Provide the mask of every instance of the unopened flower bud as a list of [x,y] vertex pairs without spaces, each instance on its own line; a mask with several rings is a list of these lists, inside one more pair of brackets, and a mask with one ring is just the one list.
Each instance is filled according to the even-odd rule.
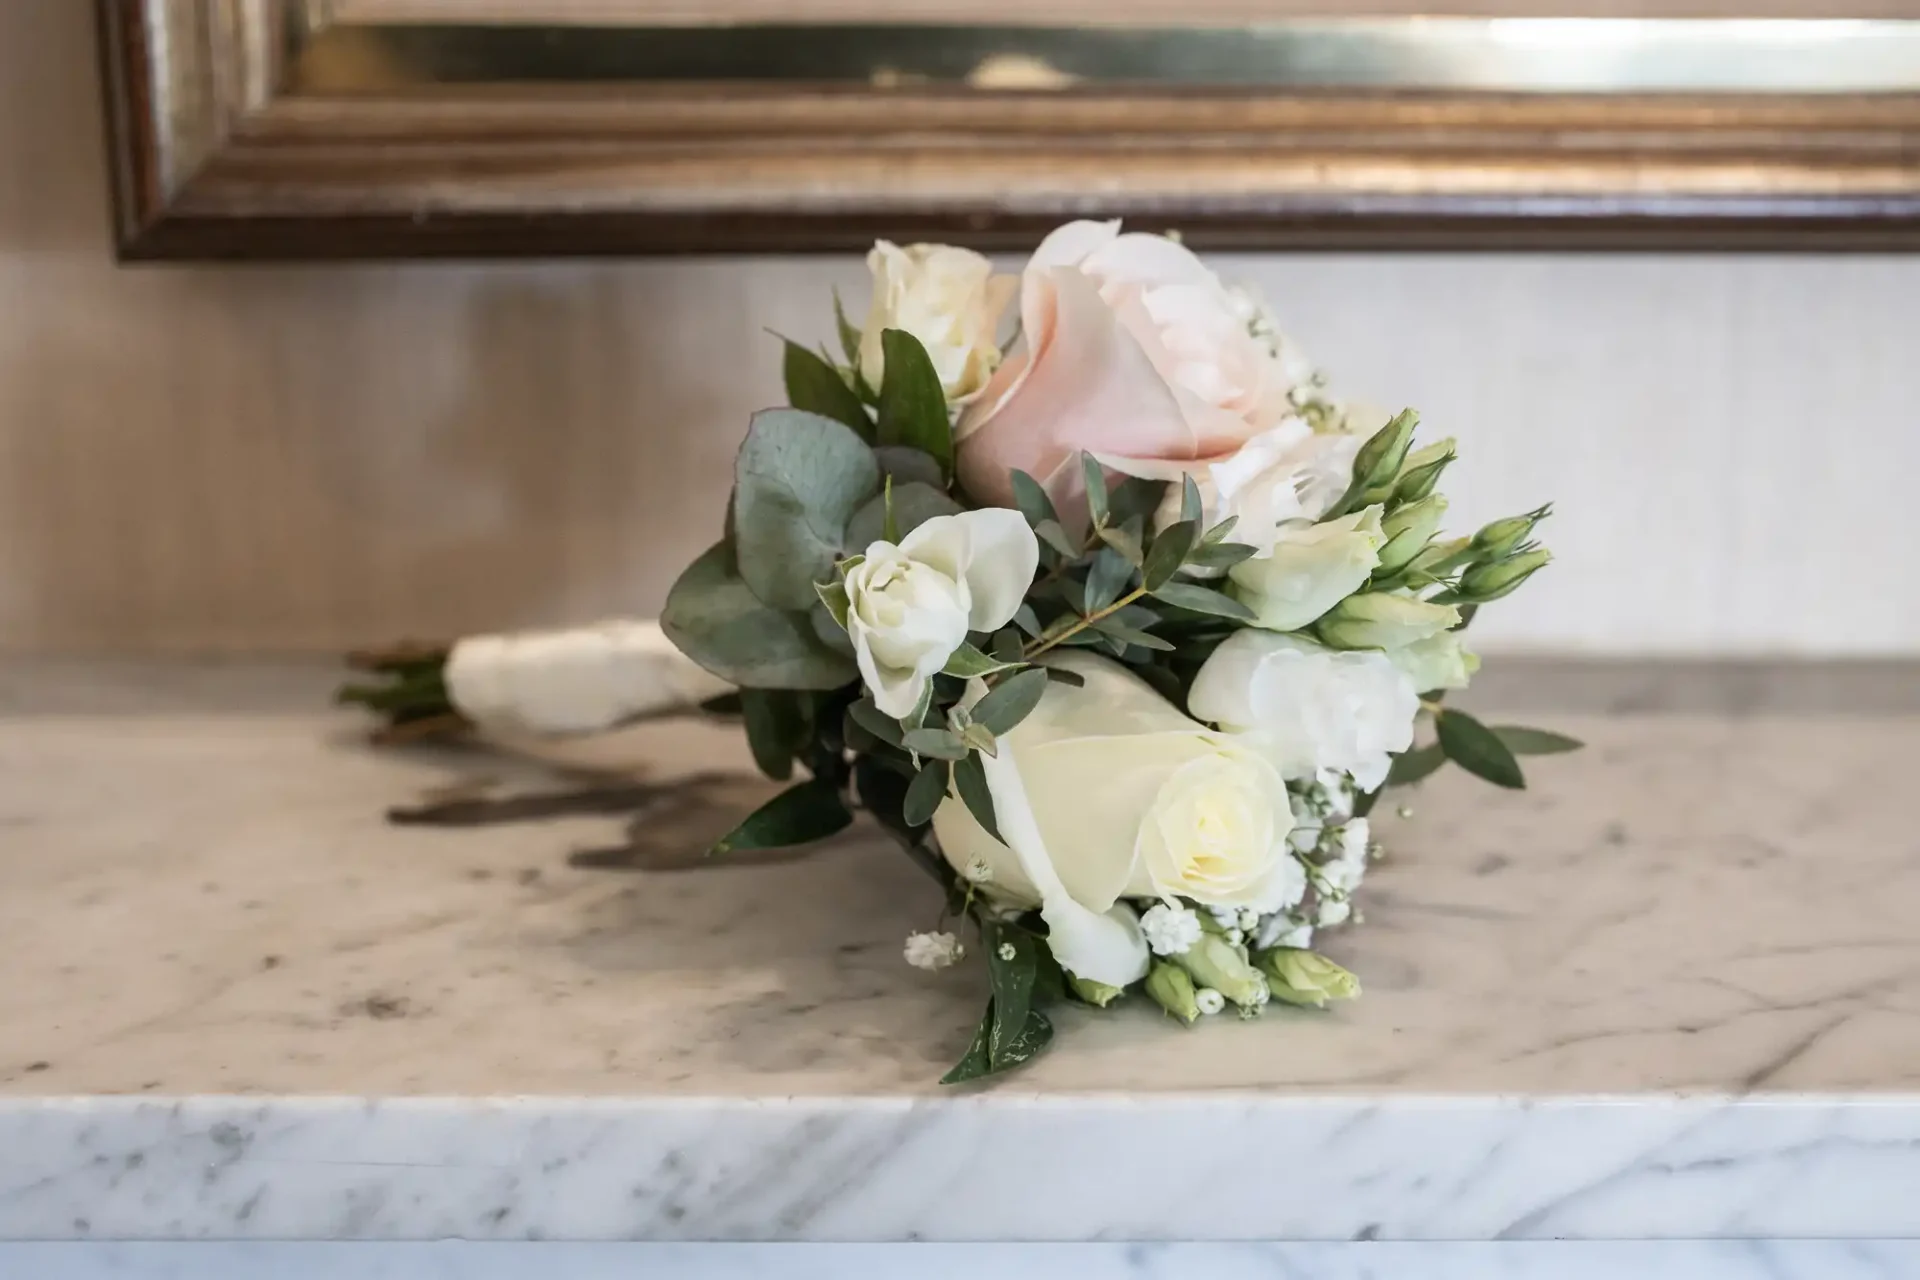
[[1099,1008],[1105,1008],[1123,994],[1123,988],[1113,986],[1068,973],[1068,978],[1076,995],[1085,1002]]
[[1269,977],[1272,998],[1298,1005],[1323,1007],[1331,1000],[1353,999],[1361,994],[1360,984],[1353,974],[1317,953],[1306,950],[1282,948],[1261,953],[1259,958],[1261,969]]
[[1432,495],[1419,501],[1397,508],[1383,520],[1382,530],[1389,541],[1379,553],[1379,563],[1375,571],[1376,580],[1393,574],[1414,560],[1426,547],[1433,534],[1437,531],[1448,506],[1447,499],[1441,495]]
[[1456,458],[1456,441],[1451,437],[1408,453],[1393,490],[1392,499],[1395,503],[1414,503],[1432,494],[1442,472]]
[[1497,520],[1483,527],[1472,536],[1471,547],[1476,557],[1482,560],[1498,559],[1510,553],[1528,537],[1537,523],[1552,514],[1550,504],[1523,515]]
[[1211,1016],[1219,1013],[1225,1008],[1226,1000],[1220,991],[1210,988],[1199,988],[1195,994],[1196,1006],[1202,1015]]
[[1242,949],[1220,934],[1207,933],[1177,961],[1198,984],[1217,990],[1236,1004],[1251,1005],[1261,1000],[1261,979]]
[[1191,1024],[1200,1016],[1194,984],[1187,972],[1173,964],[1155,962],[1149,970],[1145,983],[1147,994],[1169,1014]]
[[1382,592],[1371,592],[1348,597],[1316,623],[1315,630],[1324,643],[1339,649],[1391,649],[1411,644],[1451,628],[1460,620],[1455,608]]
[[1355,458],[1352,476],[1367,490],[1390,487],[1396,479],[1406,458],[1419,418],[1416,411],[1404,410],[1373,435],[1362,447]]
[[1477,564],[1462,575],[1457,593],[1460,599],[1474,603],[1485,603],[1499,599],[1513,592],[1528,578],[1551,561],[1552,553],[1543,547],[1489,563]]

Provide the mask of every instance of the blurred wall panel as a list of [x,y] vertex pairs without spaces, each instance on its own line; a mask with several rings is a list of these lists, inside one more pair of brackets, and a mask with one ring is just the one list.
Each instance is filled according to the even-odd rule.
[[[437,266],[116,269],[111,263],[87,6],[63,0],[0,4],[0,651],[304,651],[654,609],[680,564],[717,534],[731,454],[749,412],[778,396],[776,330],[805,340],[825,335],[836,284],[858,311],[864,271],[851,259]],[[1328,256],[1228,260],[1229,272],[1249,274],[1342,383],[1380,402],[1419,404],[1435,431],[1460,435],[1467,458],[1448,479],[1462,525],[1553,498],[1563,512],[1545,529],[1561,563],[1485,623],[1489,647],[1617,652],[1887,652],[1920,650],[1920,506],[1909,498],[1920,469],[1920,259],[1891,257]]]

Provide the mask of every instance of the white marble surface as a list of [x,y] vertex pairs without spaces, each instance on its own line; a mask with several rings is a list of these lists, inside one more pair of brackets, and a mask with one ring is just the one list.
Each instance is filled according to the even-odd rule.
[[[568,849],[618,842],[621,821],[604,817],[454,831],[385,826],[384,804],[531,780],[527,770],[476,754],[381,755],[354,743],[352,720],[286,709],[267,679],[42,706],[17,683],[0,694],[0,1239],[683,1240],[1438,1240],[1920,1236],[1920,853],[1902,796],[1920,717],[1816,712],[1554,717],[1594,749],[1535,766],[1536,789],[1518,797],[1443,778],[1384,832],[1396,855],[1370,880],[1366,924],[1334,945],[1370,988],[1353,1008],[1180,1030],[1142,1011],[1063,1016],[1060,1046],[1028,1072],[994,1091],[945,1095],[931,1082],[962,1046],[984,993],[970,970],[928,979],[898,961],[899,938],[938,909],[915,869],[873,836],[763,866],[615,872],[569,868]],[[641,860],[658,869],[677,862],[763,784],[722,781],[644,825]],[[739,762],[732,737],[683,728],[631,739],[663,775]]]

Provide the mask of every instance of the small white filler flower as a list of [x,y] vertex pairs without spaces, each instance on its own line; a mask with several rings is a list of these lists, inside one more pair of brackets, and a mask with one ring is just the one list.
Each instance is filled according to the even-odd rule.
[[1195,993],[1195,1004],[1202,1015],[1214,1015],[1219,1013],[1225,1008],[1226,1000],[1222,993],[1212,988],[1199,988]]
[[1159,902],[1140,917],[1140,927],[1152,951],[1164,957],[1186,953],[1200,939],[1203,929],[1198,916],[1191,909]]
[[964,947],[956,935],[946,932],[916,932],[908,935],[904,948],[904,956],[907,963],[919,969],[935,971],[951,966],[964,956]]

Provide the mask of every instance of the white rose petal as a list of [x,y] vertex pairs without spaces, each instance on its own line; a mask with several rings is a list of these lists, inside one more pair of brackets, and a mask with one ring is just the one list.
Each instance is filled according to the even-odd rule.
[[876,390],[884,379],[883,331],[890,328],[911,333],[926,349],[949,402],[963,403],[979,393],[1001,360],[998,333],[1002,316],[1019,286],[1016,277],[994,275],[989,260],[974,252],[954,246],[919,244],[903,247],[882,240],[869,253],[868,264],[873,277],[873,294],[858,348],[862,378]]
[[1381,653],[1332,651],[1301,639],[1248,628],[1236,632],[1218,647],[1199,672],[1188,695],[1192,713],[1234,734],[1244,734],[1290,779],[1309,778],[1322,768],[1351,773],[1358,788],[1371,791],[1384,780],[1393,754],[1409,747],[1420,702],[1409,678]]
[[858,666],[879,710],[899,720],[910,715],[919,704],[932,677],[942,669],[971,630],[994,630],[1011,620],[1038,566],[1038,543],[1019,513],[996,508],[934,517],[908,533],[898,545],[876,541],[846,574],[847,626]]

